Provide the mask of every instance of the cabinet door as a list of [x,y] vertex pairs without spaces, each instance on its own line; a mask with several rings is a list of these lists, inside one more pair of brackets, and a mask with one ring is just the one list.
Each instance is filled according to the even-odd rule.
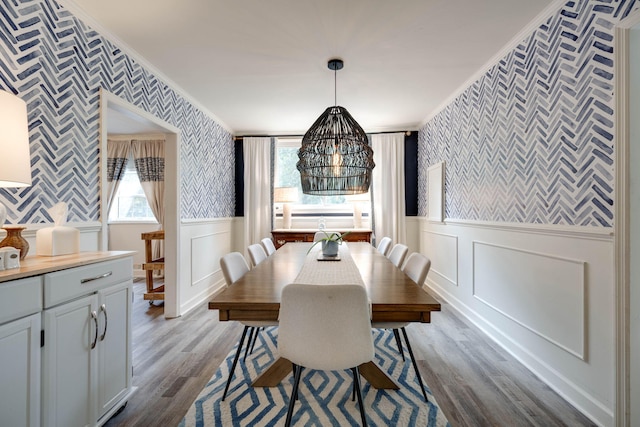
[[0,326],[0,426],[17,426],[34,427],[39,425],[40,421],[40,344],[41,314],[37,313],[5,324]]
[[98,295],[91,295],[45,310],[43,314],[45,337],[43,352],[43,395],[42,426],[72,427],[94,425],[95,421],[93,412],[94,404],[92,391],[95,387],[94,382],[97,375],[97,351],[92,348],[97,339],[98,322],[97,317]]
[[100,330],[98,342],[99,362],[99,375],[97,384],[98,402],[98,418],[102,417],[105,413],[120,401],[128,393],[131,386],[131,310],[132,282],[128,281],[108,288],[98,292],[99,303],[98,314]]

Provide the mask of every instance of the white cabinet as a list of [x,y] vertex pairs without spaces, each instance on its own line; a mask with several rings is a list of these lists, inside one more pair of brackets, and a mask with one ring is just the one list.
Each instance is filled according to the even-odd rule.
[[42,300],[40,278],[29,278],[0,283],[0,425],[34,427],[40,425],[40,341]]
[[101,333],[98,344],[98,418],[102,417],[112,409],[119,409],[118,404],[129,394],[131,387],[131,347],[130,306],[132,299],[131,287],[130,282],[107,288],[98,292],[99,320],[105,324],[100,327]]
[[96,296],[88,296],[44,311],[43,322],[46,342],[43,351],[43,426],[85,426],[92,425],[91,390],[97,370],[97,352],[90,349],[96,333],[94,325],[98,320],[91,315],[97,311]]
[[124,404],[133,392],[132,381],[131,313],[132,293],[132,252],[87,252],[57,257],[28,257],[22,261],[20,268],[0,271],[0,426],[22,427],[53,426],[67,427],[80,426],[101,426]]
[[131,349],[131,330],[132,270],[131,257],[51,273],[44,276],[44,308],[43,317],[44,339],[42,371],[42,425],[64,427],[101,425],[124,404],[132,392]]
[[40,312],[0,326],[0,425],[7,426],[21,426],[34,427],[39,425],[40,419]]

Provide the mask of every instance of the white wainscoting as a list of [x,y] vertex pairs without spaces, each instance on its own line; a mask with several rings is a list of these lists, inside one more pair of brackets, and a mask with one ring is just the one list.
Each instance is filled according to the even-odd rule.
[[458,240],[457,236],[437,232],[425,231],[420,247],[422,252],[428,256],[432,263],[430,270],[430,274],[434,274],[438,276],[449,284],[454,286],[458,286]]
[[222,256],[232,251],[232,218],[224,218],[199,221],[182,222],[180,233],[181,256],[180,263],[180,287],[179,300],[180,314],[183,315],[207,300],[216,292],[225,286],[224,279],[220,267],[219,261]]
[[556,345],[584,360],[585,356],[584,340],[585,336],[585,262],[527,251],[511,247],[494,245],[475,241],[473,245],[473,293],[475,297],[490,307]]
[[[78,229],[80,233],[80,251],[100,251],[100,246],[101,222],[83,222],[81,223],[67,223],[66,226],[72,227]],[[36,238],[36,234],[39,229],[53,226],[53,224],[20,224],[27,228],[20,233],[28,241],[30,248],[27,256],[34,256],[36,253],[37,243]],[[6,234],[5,230],[0,230],[0,241],[4,238]]]
[[420,252],[432,258],[432,267],[425,284],[437,297],[465,316],[577,408],[599,425],[614,426],[615,354],[615,325],[614,248],[611,230],[579,227],[564,227],[447,221],[440,223],[420,218]]

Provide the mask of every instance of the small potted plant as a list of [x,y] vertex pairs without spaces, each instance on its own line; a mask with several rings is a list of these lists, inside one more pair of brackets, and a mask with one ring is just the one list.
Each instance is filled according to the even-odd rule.
[[308,254],[316,244],[321,243],[322,245],[322,252],[324,256],[331,257],[337,256],[338,254],[339,245],[341,245],[345,237],[351,232],[347,232],[342,234],[334,232],[327,232],[323,230],[325,237],[322,238],[314,243],[309,249]]

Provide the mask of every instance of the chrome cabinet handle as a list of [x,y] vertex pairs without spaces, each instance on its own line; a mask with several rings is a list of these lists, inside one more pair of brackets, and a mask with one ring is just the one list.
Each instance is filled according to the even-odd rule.
[[91,345],[91,349],[94,349],[96,346],[98,338],[98,317],[96,311],[92,311],[91,313],[91,317],[94,321],[95,327],[95,336],[93,341]]
[[107,314],[106,305],[104,304],[103,303],[100,307],[100,311],[104,313],[105,323],[104,329],[102,334],[100,337],[100,341],[103,341],[105,338],[107,332],[108,322],[108,318]]
[[93,281],[108,277],[112,275],[112,272],[110,271],[101,275],[90,278],[81,279],[80,283],[82,284]]

